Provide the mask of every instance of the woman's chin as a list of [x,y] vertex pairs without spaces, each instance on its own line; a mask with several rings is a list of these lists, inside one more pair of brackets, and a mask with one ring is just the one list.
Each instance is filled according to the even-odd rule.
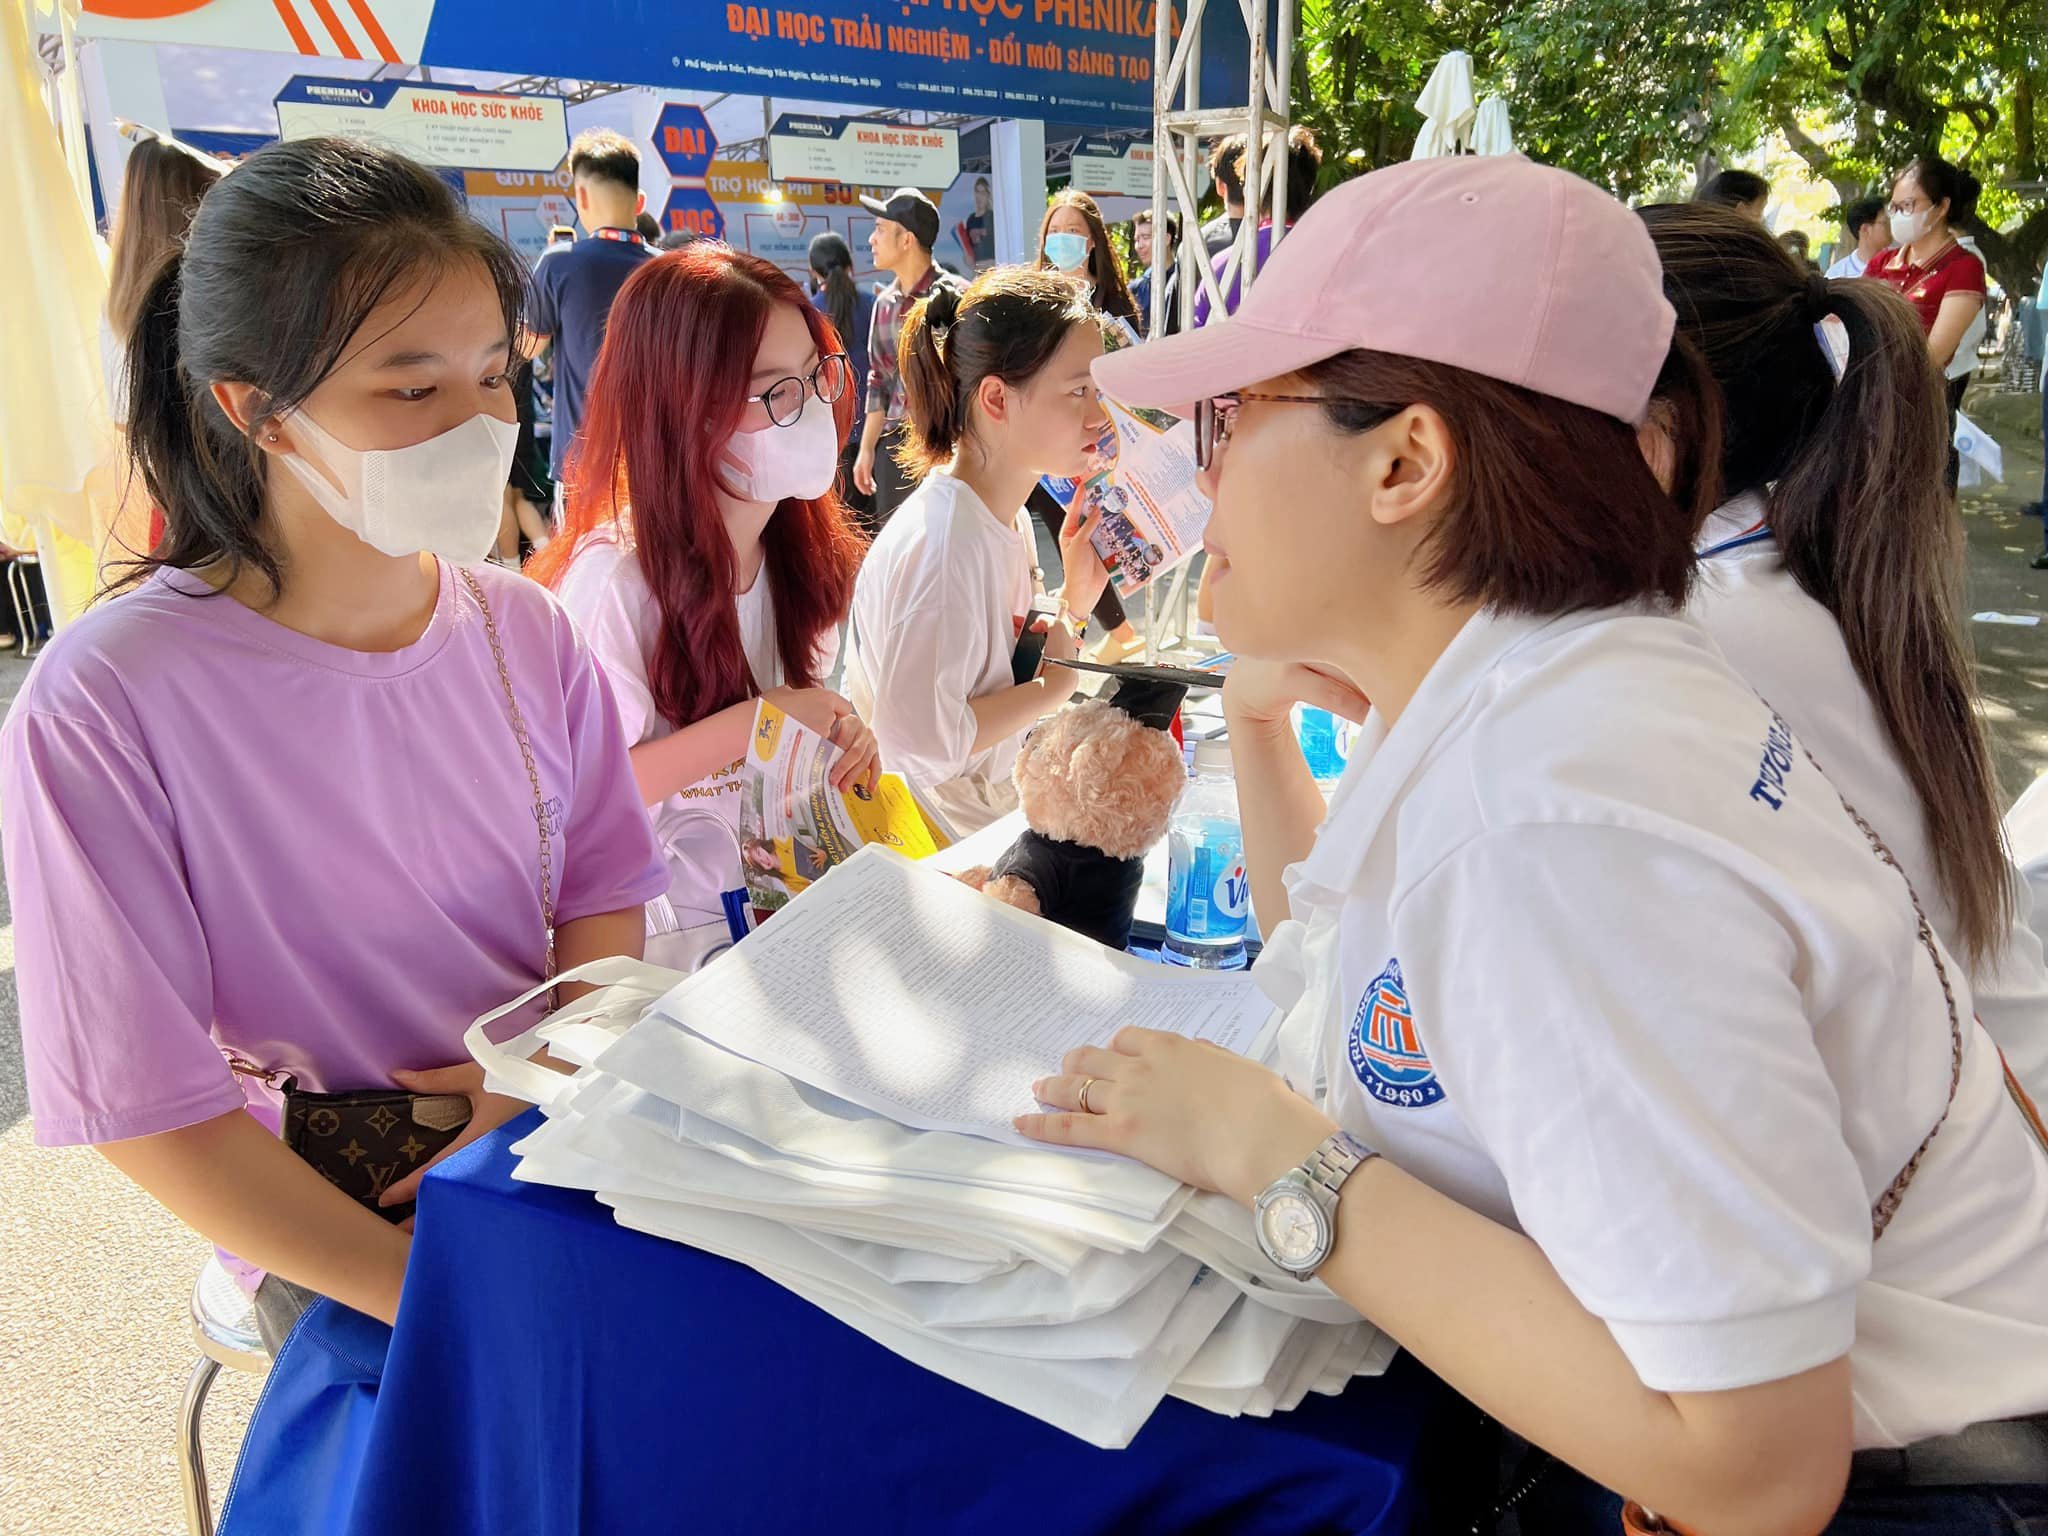
[[1248,655],[1253,654],[1247,647],[1247,643],[1256,639],[1256,634],[1247,633],[1248,628],[1240,618],[1234,618],[1227,603],[1217,600],[1216,590],[1211,586],[1211,627],[1217,640],[1224,650],[1235,655]]

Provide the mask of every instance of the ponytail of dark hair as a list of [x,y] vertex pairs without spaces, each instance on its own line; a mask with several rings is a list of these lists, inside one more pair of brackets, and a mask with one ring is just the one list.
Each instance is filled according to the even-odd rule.
[[1963,574],[1963,533],[1944,479],[1947,448],[1945,392],[1929,363],[1918,316],[1897,293],[1881,284],[1859,281],[1830,284],[1824,312],[1840,320],[1849,336],[1849,362],[1814,430],[1770,493],[1768,515],[1788,569],[1806,592],[1829,609],[1923,810],[1931,854],[1969,962],[1982,962],[1997,952],[2014,917],[2011,879],[2002,838],[1995,768],[1977,711],[1974,663],[1958,613]]
[[905,437],[897,456],[906,471],[919,476],[950,460],[966,430],[963,395],[945,361],[942,348],[958,318],[959,290],[942,283],[910,309],[899,338],[899,363],[905,398]]
[[[347,139],[314,138],[271,145],[249,158],[205,193],[180,255],[167,259],[144,289],[128,344],[129,444],[145,486],[166,520],[163,541],[146,556],[128,562],[114,589],[130,586],[160,566],[184,570],[219,567],[228,582],[252,568],[279,592],[287,575],[263,513],[268,462],[254,439],[262,424],[301,406],[340,363],[363,324],[379,306],[439,277],[466,268],[493,284],[509,340],[518,334],[526,282],[525,266],[505,243],[468,216],[450,188],[433,172],[391,151]],[[231,421],[211,391],[224,381],[252,386],[261,400],[261,417],[245,430]]]
[[943,281],[910,311],[899,337],[899,361],[905,392],[905,438],[896,455],[907,472],[918,477],[949,461],[972,429],[971,405],[982,382],[992,376],[1016,385],[1027,381],[1048,364],[1073,326],[1102,324],[1071,280],[1054,272],[1021,267],[990,268],[964,289]]
[[265,484],[260,451],[247,440],[234,441],[202,422],[197,394],[190,386],[180,358],[181,258],[175,250],[163,259],[141,295],[127,338],[125,366],[129,385],[128,450],[154,506],[190,510],[174,519],[167,512],[162,543],[147,555],[125,562],[127,576],[110,584],[115,591],[132,584],[159,565],[188,570],[226,556],[235,567],[253,567],[275,589],[282,588],[282,569],[270,542],[260,535]]
[[[2000,946],[2012,915],[2011,882],[2001,837],[1995,771],[1975,708],[1974,669],[1957,613],[1962,576],[1962,536],[1955,507],[1944,486],[1947,416],[1942,382],[1929,363],[1919,319],[1901,297],[1880,283],[1813,276],[1752,220],[1695,204],[1644,209],[1681,327],[1703,351],[1727,405],[1726,496],[1762,493],[1781,558],[1801,588],[1830,612],[1922,811],[1933,861],[1969,961],[1981,961]],[[1839,383],[1814,328],[1831,316],[1848,332],[1848,361]]]
[[809,264],[813,272],[822,280],[827,314],[843,343],[850,344],[855,334],[855,323],[858,310],[858,287],[853,277],[851,251],[843,237],[832,231],[825,231],[814,237],[808,249]]

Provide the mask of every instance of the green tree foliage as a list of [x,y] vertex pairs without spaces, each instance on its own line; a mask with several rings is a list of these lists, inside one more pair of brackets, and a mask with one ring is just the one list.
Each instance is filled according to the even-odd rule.
[[1980,178],[1987,189],[1971,228],[2000,282],[2030,292],[2048,252],[2048,149],[2037,105],[2048,92],[2048,4],[2041,0],[1550,0],[1304,0],[1296,59],[1295,116],[1315,129],[1326,150],[1326,177],[1333,179],[1406,158],[1422,122],[1412,104],[1438,57],[1453,47],[1471,52],[1479,88],[1505,97],[1520,148],[1639,201],[1683,195],[1715,164],[1747,154],[1776,131],[1844,201],[1889,186],[1891,173],[1921,150],[1936,149]]

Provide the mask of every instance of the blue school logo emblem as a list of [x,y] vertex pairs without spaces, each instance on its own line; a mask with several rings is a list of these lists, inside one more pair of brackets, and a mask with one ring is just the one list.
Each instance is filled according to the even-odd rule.
[[1445,1094],[1417,1033],[1398,961],[1391,958],[1386,967],[1368,986],[1358,1008],[1348,1042],[1349,1058],[1360,1083],[1374,1098],[1395,1107],[1420,1108],[1439,1102]]

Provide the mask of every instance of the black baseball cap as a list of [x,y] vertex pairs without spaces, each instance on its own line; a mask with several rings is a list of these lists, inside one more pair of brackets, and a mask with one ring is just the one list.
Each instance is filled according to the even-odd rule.
[[923,192],[914,187],[902,187],[893,192],[886,201],[866,196],[860,196],[860,204],[879,217],[894,221],[909,230],[928,251],[935,247],[940,228],[940,217],[937,208]]

